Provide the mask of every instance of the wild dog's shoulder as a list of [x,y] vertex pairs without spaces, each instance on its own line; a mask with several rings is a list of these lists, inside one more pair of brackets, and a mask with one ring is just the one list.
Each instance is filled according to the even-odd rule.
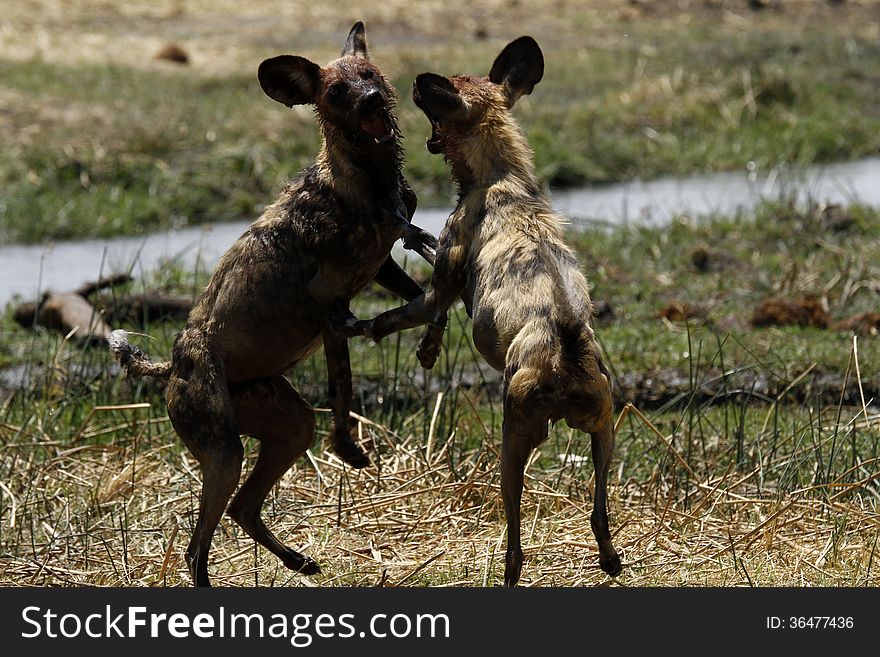
[[280,191],[275,201],[266,207],[261,215],[250,227],[250,233],[258,233],[278,231],[285,232],[293,236],[328,236],[338,230],[339,218],[339,209],[337,200],[332,191],[315,171],[314,165],[306,169]]
[[443,233],[447,234],[447,239],[459,244],[470,243],[478,235],[480,228],[487,213],[486,195],[484,190],[476,190],[463,195],[459,200],[458,204],[449,217],[441,234],[441,242],[443,238]]
[[491,187],[486,195],[484,215],[481,220],[481,231],[487,239],[491,236],[500,239],[524,239],[528,242],[539,243],[551,242],[555,243],[563,242],[567,221],[553,209],[549,200],[542,192],[536,191],[525,193],[514,186],[499,184]]

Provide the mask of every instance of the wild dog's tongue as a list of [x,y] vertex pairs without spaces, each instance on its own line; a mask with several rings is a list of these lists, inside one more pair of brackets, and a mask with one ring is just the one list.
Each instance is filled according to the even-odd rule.
[[380,142],[389,140],[393,135],[393,132],[387,127],[381,111],[378,111],[371,116],[360,123],[361,129],[370,136]]

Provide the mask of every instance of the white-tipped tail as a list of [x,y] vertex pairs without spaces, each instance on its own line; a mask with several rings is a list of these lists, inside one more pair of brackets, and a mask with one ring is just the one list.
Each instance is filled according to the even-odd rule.
[[107,338],[110,350],[115,354],[121,354],[126,348],[130,347],[128,340],[128,332],[122,329],[116,329],[111,332]]
[[155,363],[150,360],[149,356],[136,346],[130,344],[128,340],[129,333],[122,329],[116,329],[111,332],[107,338],[108,345],[114,356],[129,376],[148,376],[166,378],[170,375],[171,367],[171,362]]

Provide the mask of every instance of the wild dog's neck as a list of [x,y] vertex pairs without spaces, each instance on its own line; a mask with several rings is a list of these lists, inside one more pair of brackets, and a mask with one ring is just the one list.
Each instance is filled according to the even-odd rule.
[[487,188],[502,181],[522,188],[524,194],[534,194],[542,192],[536,176],[533,161],[533,154],[524,135],[515,121],[505,112],[487,113],[473,137],[464,142],[449,158],[452,166],[452,173],[462,195],[476,188]]
[[323,124],[322,129],[322,147],[315,161],[326,183],[342,196],[351,196],[353,201],[366,201],[365,195],[378,195],[393,194],[397,192],[401,175],[402,153],[399,143],[399,136],[395,136],[393,144],[359,146],[353,143],[344,131],[334,126]]

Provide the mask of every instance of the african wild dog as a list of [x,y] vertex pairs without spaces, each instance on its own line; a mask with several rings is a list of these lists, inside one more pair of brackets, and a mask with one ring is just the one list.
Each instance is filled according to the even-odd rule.
[[282,375],[323,343],[329,378],[329,396],[334,418],[333,445],[337,455],[356,468],[367,466],[370,460],[352,440],[350,428],[351,376],[347,341],[350,299],[373,280],[409,301],[423,292],[389,256],[393,243],[402,236],[413,241],[413,248],[432,260],[433,237],[408,224],[417,202],[401,173],[402,148],[394,113],[394,90],[368,56],[363,24],[353,26],[340,57],[323,68],[302,57],[286,55],[266,60],[259,67],[258,77],[265,94],[286,105],[314,104],[324,140],[316,161],[302,172],[224,254],[174,344],[171,362],[153,363],[119,331],[112,333],[111,347],[129,374],[168,378],[165,398],[174,428],[202,466],[203,484],[197,523],[186,555],[196,585],[208,585],[208,553],[214,531],[239,480],[243,456],[240,434],[255,436],[262,443],[255,467],[229,505],[228,514],[256,541],[278,556],[288,568],[308,575],[321,571],[315,562],[282,544],[261,521],[261,506],[272,487],[314,441],[315,412]]
[[543,76],[544,58],[535,40],[524,36],[510,43],[495,60],[488,77],[419,75],[413,86],[413,99],[432,122],[432,135],[427,144],[429,152],[445,155],[459,189],[459,201],[440,236],[431,288],[423,297],[355,326],[375,341],[400,329],[429,324],[416,353],[424,367],[432,367],[438,354],[450,304],[462,293],[472,319],[475,346],[491,366],[504,373],[503,440],[501,455],[502,494],[508,525],[505,584],[512,587],[519,580],[523,559],[520,541],[520,506],[525,465],[532,450],[548,437],[548,421],[566,420],[569,426],[590,433],[595,474],[595,495],[591,523],[599,548],[601,569],[614,576],[621,572],[621,562],[611,542],[606,507],[606,482],[614,440],[610,375],[603,364],[590,322],[592,310],[587,283],[571,250],[564,244],[562,220],[555,214],[536,177],[528,144],[509,111],[520,96],[530,93]]

